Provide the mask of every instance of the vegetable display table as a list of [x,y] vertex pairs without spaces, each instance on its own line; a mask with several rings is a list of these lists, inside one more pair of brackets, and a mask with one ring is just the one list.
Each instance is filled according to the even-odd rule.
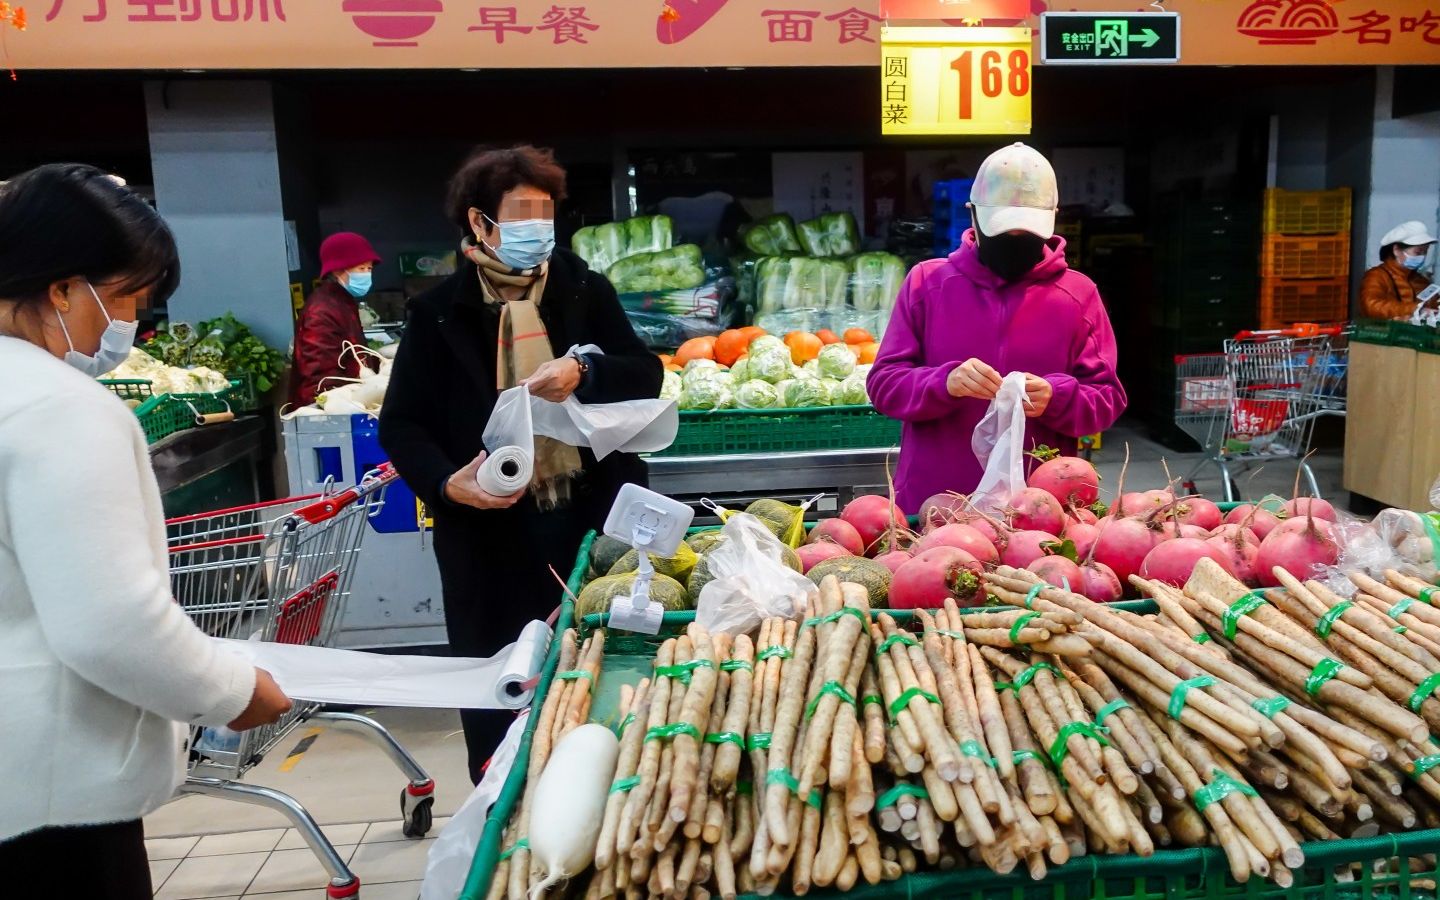
[[1440,471],[1440,409],[1440,352],[1420,350],[1413,347],[1370,342],[1365,334],[1357,333],[1351,341],[1343,482],[1345,489],[1383,503],[1405,509],[1429,509],[1428,492]]

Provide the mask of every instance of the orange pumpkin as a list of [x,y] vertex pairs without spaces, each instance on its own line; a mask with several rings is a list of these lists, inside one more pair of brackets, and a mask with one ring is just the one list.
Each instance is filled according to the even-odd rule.
[[769,333],[763,328],[753,325],[738,329],[745,337],[746,344],[752,341],[756,338]]
[[817,358],[824,345],[820,338],[813,334],[802,332],[792,332],[785,337],[785,344],[790,350],[794,364],[802,365],[806,362]]
[[714,359],[721,364],[727,366],[732,366],[748,348],[750,340],[741,329],[732,329],[724,332],[716,338],[714,346]]
[[843,338],[845,342],[852,345],[869,343],[875,341],[874,335],[862,328],[855,327],[845,330]]
[[859,350],[858,362],[861,364],[870,364],[874,362],[878,353],[880,347],[879,343],[872,340],[855,346]]
[[829,329],[822,329],[814,333],[821,340],[824,345],[839,343],[841,339],[835,332]]
[[717,339],[715,336],[705,336],[691,339],[682,344],[675,354],[673,361],[682,367],[692,360],[699,359],[715,360],[715,347]]
[[660,353],[656,355],[664,367],[671,364],[674,358],[669,354]]

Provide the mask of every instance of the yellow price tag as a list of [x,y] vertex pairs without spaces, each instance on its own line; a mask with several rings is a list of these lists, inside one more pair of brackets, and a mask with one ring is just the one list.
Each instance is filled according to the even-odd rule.
[[428,515],[424,503],[417,497],[416,502],[417,526],[422,530],[433,530],[434,524],[433,518]]
[[1027,134],[1031,132],[1032,31],[1025,27],[889,27],[882,29],[881,92],[882,133],[887,135],[1006,134]]

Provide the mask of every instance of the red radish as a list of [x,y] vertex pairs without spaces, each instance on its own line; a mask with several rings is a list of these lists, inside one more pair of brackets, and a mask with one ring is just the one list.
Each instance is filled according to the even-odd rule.
[[959,521],[966,504],[966,498],[962,495],[951,491],[934,495],[925,501],[921,508],[919,526],[926,531]]
[[1336,511],[1331,503],[1323,499],[1303,497],[1292,499],[1286,502],[1284,508],[1289,517],[1294,518],[1312,515],[1316,518],[1333,522],[1337,520]]
[[843,547],[850,555],[863,556],[865,551],[865,544],[855,527],[842,519],[830,518],[819,521],[810,531],[808,543],[816,543],[822,541],[828,541]]
[[1047,491],[1038,488],[1028,487],[1020,490],[1011,500],[1009,513],[1012,526],[1021,530],[1032,530],[1045,531],[1054,537],[1064,529],[1064,510],[1059,501]]
[[1028,486],[1045,490],[1064,505],[1087,506],[1099,498],[1099,474],[1092,465],[1082,458],[1062,456],[1043,462],[1032,472],[1027,480]]
[[1111,568],[1122,584],[1128,583],[1129,576],[1138,573],[1145,558],[1154,547],[1156,535],[1140,520],[1133,518],[1119,518],[1103,523],[1093,549],[1093,557]]
[[1273,573],[1273,568],[1280,567],[1299,579],[1311,578],[1316,568],[1335,564],[1339,556],[1339,545],[1335,539],[1333,525],[1325,520],[1308,516],[1301,521],[1306,526],[1299,530],[1277,528],[1261,541],[1254,564],[1262,586],[1278,586],[1280,582]]
[[904,527],[906,520],[905,514],[887,498],[879,495],[866,495],[853,499],[842,511],[840,518],[854,527],[859,534],[867,551],[875,548],[892,528]]
[[1227,560],[1221,552],[1204,541],[1192,538],[1177,538],[1157,545],[1144,558],[1139,575],[1143,577],[1183,588],[1199,559],[1210,558],[1229,572]]
[[1262,541],[1281,521],[1277,516],[1265,509],[1251,504],[1242,504],[1229,511],[1224,520],[1226,524],[1241,524],[1253,531],[1256,536]]
[[965,524],[975,529],[995,546],[998,547],[1004,542],[1001,536],[1001,526],[987,517],[977,515],[961,519],[959,524]]
[[1076,592],[1095,602],[1112,602],[1120,600],[1124,594],[1123,586],[1112,569],[1104,564],[1092,560],[1081,565],[1081,582],[1077,585],[1072,584]]
[[1203,540],[1210,536],[1208,530],[1195,525],[1182,522],[1178,523],[1174,520],[1167,520],[1159,527],[1158,532],[1164,539],[1169,540],[1179,537],[1199,539]]
[[1094,525],[1100,519],[1093,510],[1087,506],[1083,507],[1077,506],[1068,509],[1068,513],[1071,519],[1082,524]]
[[979,562],[968,553],[957,548],[942,546],[933,548],[903,564],[895,573],[890,588],[890,607],[895,609],[934,608],[942,606],[947,599],[953,598],[963,607],[980,605],[984,603],[983,570]]
[[1078,590],[1082,579],[1081,569],[1076,563],[1063,556],[1057,555],[1049,555],[1033,561],[1026,567],[1028,571],[1040,576],[1047,583],[1054,586],[1063,586],[1068,584],[1072,590]]
[[1111,511],[1112,515],[1119,517],[1137,516],[1148,514],[1154,511],[1158,505],[1149,501],[1147,492],[1131,492],[1123,494],[1119,497]]
[[952,546],[966,551],[983,563],[992,564],[999,562],[1000,554],[992,542],[971,525],[958,523],[953,523],[934,529],[922,537],[913,547],[913,552],[917,555],[937,546]]
[[1077,558],[1084,559],[1089,556],[1100,530],[1099,525],[1078,523],[1068,527],[1062,537],[1072,542],[1075,546]]
[[1010,533],[1001,552],[1001,563],[1017,568],[1024,568],[1035,560],[1047,555],[1042,545],[1056,541],[1056,536],[1046,532],[1034,530],[1022,530]]
[[1254,534],[1237,526],[1221,526],[1238,528],[1229,536],[1218,534],[1207,539],[1206,543],[1220,552],[1227,566],[1237,579],[1251,587],[1258,585],[1258,575],[1255,565],[1259,542],[1251,540]]
[[902,550],[894,550],[876,556],[874,561],[882,565],[891,570],[892,574],[898,571],[901,566],[912,559],[913,555],[909,552]]
[[1207,531],[1214,529],[1222,523],[1223,516],[1217,504],[1203,497],[1185,497],[1180,502],[1177,512],[1178,521],[1196,526]]
[[807,572],[815,565],[824,560],[834,558],[854,555],[838,544],[827,541],[820,541],[815,543],[806,544],[796,549],[796,554],[800,558],[803,572]]
[[1233,523],[1228,523],[1211,530],[1210,537],[1215,538],[1238,539],[1257,546],[1260,542],[1260,538],[1250,529],[1242,525]]

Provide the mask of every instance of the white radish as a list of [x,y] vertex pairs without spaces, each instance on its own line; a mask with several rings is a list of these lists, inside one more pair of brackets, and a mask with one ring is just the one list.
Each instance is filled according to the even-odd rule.
[[582,872],[592,863],[619,751],[619,742],[611,730],[599,724],[586,724],[572,730],[556,746],[537,781],[533,800],[529,840],[532,863],[545,877],[530,890],[530,900],[537,900],[551,887]]

